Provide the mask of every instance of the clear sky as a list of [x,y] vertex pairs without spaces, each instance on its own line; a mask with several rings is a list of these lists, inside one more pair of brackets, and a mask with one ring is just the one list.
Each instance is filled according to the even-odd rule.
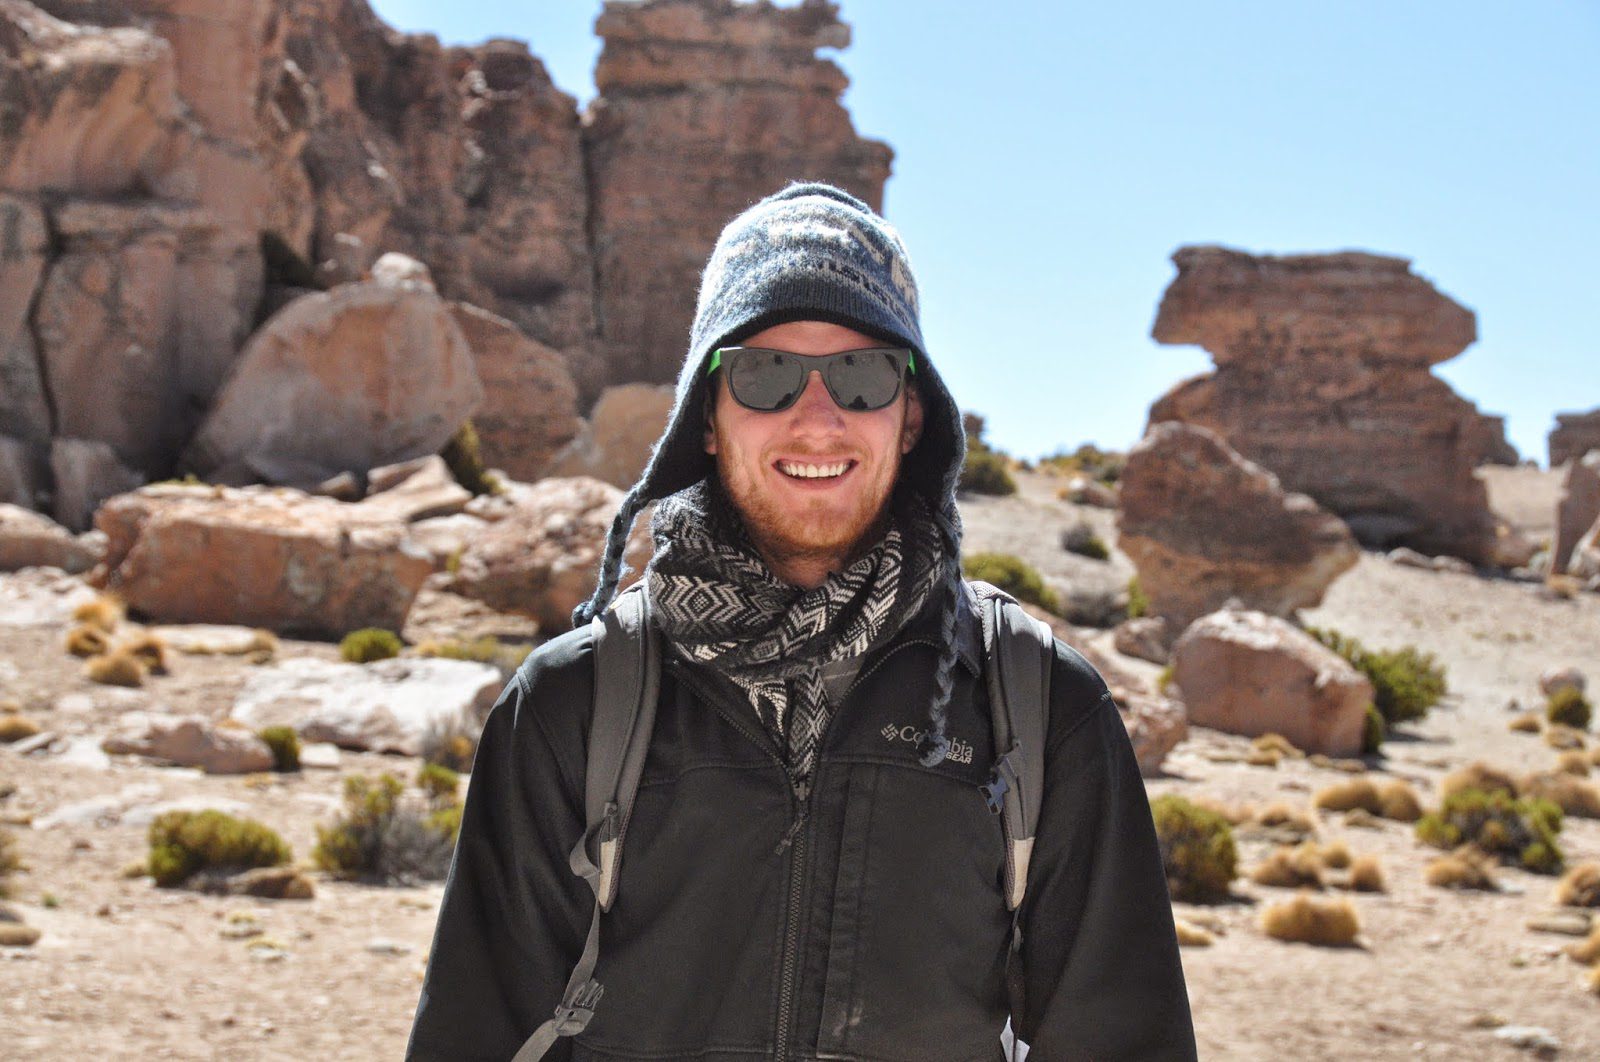
[[[1149,404],[1174,383],[1211,365],[1203,350],[1155,345],[1148,333],[1178,245],[1217,242],[1261,254],[1356,249],[1410,257],[1414,269],[1478,314],[1479,342],[1436,371],[1485,412],[1505,414],[1512,444],[1543,464],[1554,412],[1600,408],[1600,6],[1595,0],[1258,2],[1075,4],[1037,0],[842,0],[841,16],[854,27],[852,47],[832,55],[853,81],[844,99],[861,134],[889,141],[897,153],[884,211],[906,238],[919,277],[929,349],[961,405],[988,417],[990,443],[1028,458],[1087,441],[1123,450],[1141,436]],[[399,29],[432,31],[449,43],[504,36],[526,39],[560,86],[584,103],[591,98],[598,0],[372,0],[376,10]]]

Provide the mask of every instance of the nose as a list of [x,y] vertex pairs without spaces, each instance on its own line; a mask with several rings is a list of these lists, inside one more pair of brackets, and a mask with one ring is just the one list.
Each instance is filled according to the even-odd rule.
[[834,401],[821,377],[821,369],[809,369],[801,393],[792,407],[798,418],[802,421],[831,428],[844,425],[843,412]]

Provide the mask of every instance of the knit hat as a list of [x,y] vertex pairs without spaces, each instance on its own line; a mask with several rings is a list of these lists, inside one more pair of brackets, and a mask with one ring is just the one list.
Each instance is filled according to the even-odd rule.
[[751,206],[723,228],[703,274],[686,358],[677,383],[674,408],[640,478],[627,493],[609,532],[594,595],[572,613],[574,627],[587,622],[610,603],[622,572],[622,555],[633,523],[644,506],[690,486],[715,472],[715,460],[703,450],[704,409],[708,392],[706,369],[712,351],[779,324],[802,320],[828,321],[916,352],[913,386],[918,386],[924,409],[924,427],[918,442],[903,459],[899,478],[926,498],[943,537],[948,560],[941,614],[942,647],[921,762],[930,767],[940,762],[950,748],[944,725],[955,658],[955,617],[960,588],[961,525],[954,494],[966,451],[960,412],[928,356],[920,329],[917,288],[906,250],[896,231],[861,200],[823,183],[795,183]]

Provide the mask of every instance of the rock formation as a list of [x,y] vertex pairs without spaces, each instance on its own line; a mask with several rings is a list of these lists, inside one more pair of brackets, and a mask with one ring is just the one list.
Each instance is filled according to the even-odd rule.
[[[1551,467],[1582,458],[1585,453],[1591,450],[1600,450],[1600,407],[1587,412],[1556,413],[1557,426],[1550,433],[1547,439],[1549,462]],[[3,341],[3,306],[0,306],[0,345]]]
[[1347,527],[1304,494],[1284,492],[1275,476],[1239,455],[1215,433],[1203,427],[1179,423],[1156,423],[1130,452],[1119,483],[1118,544],[1139,569],[1140,586],[1149,599],[1152,612],[1166,618],[1173,638],[1194,620],[1236,597],[1250,608],[1282,616],[1318,604],[1331,581],[1356,564],[1360,553]]
[[1578,543],[1600,519],[1600,448],[1595,448],[1570,464],[1564,477],[1561,497],[1558,501],[1550,558],[1550,571],[1558,575],[1567,571]]
[[1471,473],[1478,462],[1495,457],[1504,440],[1493,424],[1428,370],[1458,354],[1476,338],[1474,315],[1410,271],[1405,259],[1356,252],[1287,256],[1255,256],[1220,246],[1183,247],[1172,256],[1179,272],[1162,299],[1152,334],[1160,343],[1201,345],[1213,356],[1217,371],[1183,381],[1152,405],[1149,422],[1181,421],[1211,428],[1240,453],[1274,473],[1288,489],[1305,493],[1343,518],[1362,542],[1383,547],[1404,544],[1428,553],[1447,553],[1485,564],[1492,559],[1496,531],[1484,487]]
[[[529,479],[580,430],[579,417],[609,384],[671,381],[680,362],[701,266],[720,227],[732,214],[793,178],[823,177],[880,204],[892,152],[883,144],[858,138],[840,101],[845,76],[816,50],[849,42],[834,2],[803,0],[793,7],[711,0],[607,2],[596,26],[606,42],[596,78],[602,93],[584,116],[522,43],[502,39],[462,48],[390,29],[360,0],[0,0],[0,500],[42,510],[78,531],[107,495],[187,470],[274,481],[315,471],[365,473],[372,465],[413,457],[457,429],[471,388],[454,375],[437,397],[423,364],[456,371],[464,348],[489,388],[479,429],[488,463]],[[438,345],[434,357],[392,361],[393,344],[373,337],[349,350],[340,396],[398,369],[416,370],[352,405],[281,379],[273,394],[293,408],[280,423],[297,434],[265,448],[249,440],[236,393],[259,377],[261,352],[295,318],[387,283],[376,264],[390,251],[424,262],[447,309],[417,341]],[[352,416],[371,419],[345,435]]]

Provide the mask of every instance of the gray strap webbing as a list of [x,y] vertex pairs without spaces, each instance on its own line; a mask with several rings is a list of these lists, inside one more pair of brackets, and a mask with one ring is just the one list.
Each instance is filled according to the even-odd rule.
[[516,1054],[513,1062],[537,1062],[560,1036],[578,1035],[586,1028],[604,989],[592,976],[597,961],[600,918],[615,899],[620,869],[622,838],[642,771],[652,731],[660,678],[660,656],[657,633],[650,621],[647,595],[641,582],[618,596],[611,609],[594,618],[595,696],[588,744],[585,791],[586,830],[569,855],[569,867],[589,884],[597,899],[582,954],[573,970],[554,1016],[539,1026]]

